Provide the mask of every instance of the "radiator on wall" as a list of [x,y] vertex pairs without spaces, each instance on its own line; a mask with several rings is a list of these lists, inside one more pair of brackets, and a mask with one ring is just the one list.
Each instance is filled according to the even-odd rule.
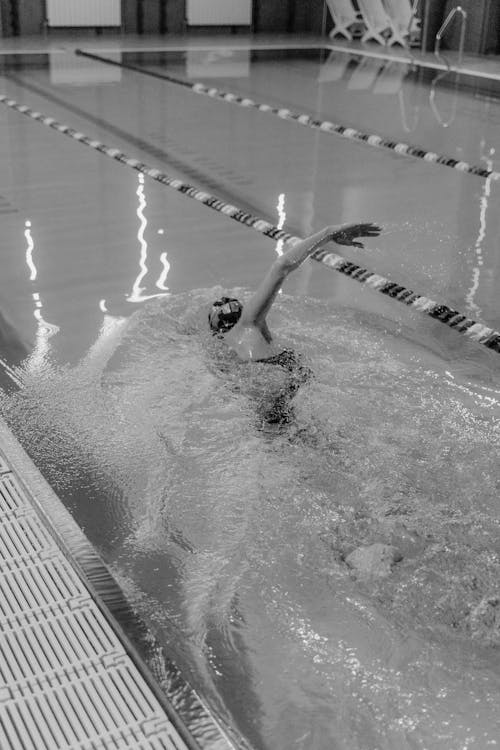
[[252,19],[252,0],[187,0],[186,6],[187,24],[200,26],[209,25],[251,25]]
[[121,0],[46,0],[47,18],[48,25],[52,27],[113,26],[121,26]]

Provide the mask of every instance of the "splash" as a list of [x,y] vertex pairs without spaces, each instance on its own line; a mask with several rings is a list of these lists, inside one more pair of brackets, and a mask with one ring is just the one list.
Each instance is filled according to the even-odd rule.
[[[475,665],[476,641],[471,615],[485,598],[496,595],[500,571],[500,518],[498,514],[500,390],[495,370],[487,364],[446,360],[390,332],[384,320],[315,300],[303,300],[298,311],[295,299],[281,294],[270,323],[283,347],[298,351],[314,375],[293,392],[293,419],[281,425],[268,424],[261,414],[289,388],[289,375],[278,365],[239,363],[206,328],[207,308],[223,290],[215,289],[157,299],[107,329],[109,335],[72,368],[48,362],[42,371],[18,368],[19,392],[1,398],[2,413],[110,564],[141,593],[150,619],[176,644],[179,660],[191,665],[203,689],[239,716],[238,723],[252,733],[235,693],[243,691],[259,722],[258,747],[384,747],[447,747],[470,741],[466,726],[455,720],[462,713],[477,730],[477,699],[481,700],[481,738],[496,737],[496,707],[500,692],[499,670]],[[354,578],[344,560],[353,549],[377,542],[395,545],[404,557],[389,578],[367,582]],[[471,675],[466,686],[460,684],[464,662]],[[429,685],[428,672],[433,667],[435,684]],[[437,689],[449,698],[434,699]]]

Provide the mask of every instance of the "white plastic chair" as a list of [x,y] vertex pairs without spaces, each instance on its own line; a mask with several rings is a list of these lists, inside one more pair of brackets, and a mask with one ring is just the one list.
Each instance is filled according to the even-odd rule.
[[397,43],[407,47],[408,38],[420,33],[420,20],[413,16],[413,8],[410,0],[383,0],[387,13],[391,20],[392,28],[392,33],[388,40],[389,45]]
[[355,24],[360,24],[363,20],[361,15],[354,7],[351,0],[327,0],[327,5],[335,25],[328,35],[332,38],[340,34],[352,42],[353,36],[351,32],[351,27]]
[[381,0],[357,0],[358,5],[367,29],[361,40],[363,42],[373,39],[385,46],[393,34],[393,24]]

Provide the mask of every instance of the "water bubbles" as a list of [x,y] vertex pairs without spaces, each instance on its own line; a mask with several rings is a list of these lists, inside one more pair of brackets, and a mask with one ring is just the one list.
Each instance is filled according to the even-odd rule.
[[[48,362],[44,372],[20,371],[21,390],[0,400],[0,408],[32,456],[50,478],[110,564],[118,567],[148,603],[148,617],[163,621],[166,612],[183,635],[171,642],[197,668],[206,660],[202,681],[217,678],[230,694],[250,674],[265,696],[266,719],[285,730],[281,712],[302,718],[315,707],[319,735],[327,747],[332,731],[354,737],[352,746],[395,747],[405,732],[431,748],[459,747],[464,740],[454,721],[456,711],[470,717],[481,699],[483,727],[495,727],[499,680],[476,665],[471,651],[456,657],[452,642],[469,643],[468,611],[492,592],[500,577],[498,504],[498,418],[496,381],[470,366],[461,367],[417,351],[421,366],[415,366],[415,346],[404,348],[400,339],[386,333],[385,321],[313,300],[281,296],[269,321],[278,341],[299,353],[314,375],[292,393],[293,421],[275,426],[263,425],[262,409],[286,390],[290,374],[277,365],[240,363],[206,328],[206,307],[225,290],[199,290],[148,303],[127,320],[117,333],[72,368]],[[358,582],[352,578],[344,559],[357,546],[388,543],[404,550],[404,561],[383,581]],[[378,717],[385,718],[389,734],[381,733]],[[472,718],[470,735],[478,735]]]

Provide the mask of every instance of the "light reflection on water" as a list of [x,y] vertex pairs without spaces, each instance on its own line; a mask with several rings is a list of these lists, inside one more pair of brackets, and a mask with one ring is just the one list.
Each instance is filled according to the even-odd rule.
[[[147,295],[143,294],[146,288],[141,286],[141,284],[149,272],[148,263],[148,243],[145,237],[145,233],[148,225],[148,221],[144,211],[147,207],[147,202],[144,184],[144,174],[138,173],[138,187],[136,193],[138,200],[138,205],[136,212],[139,222],[137,237],[140,249],[140,254],[139,263],[140,271],[134,282],[131,294],[127,298],[127,302],[140,303],[152,299],[162,297],[168,295],[168,286],[166,286],[166,282],[170,267],[166,252],[160,253],[160,261],[162,266],[162,270],[156,282],[156,286],[161,292]],[[163,229],[159,233],[163,234]]]
[[[486,237],[487,215],[491,193],[491,187],[492,179],[490,175],[485,181],[481,192],[480,201],[480,206],[479,229],[478,236],[474,245],[475,264],[472,271],[472,282],[466,296],[466,302],[470,310],[476,315],[482,316],[482,311],[475,301],[475,297],[479,288],[481,273],[483,269],[484,262],[483,257],[483,243]],[[495,154],[495,149],[491,148],[488,154],[482,157],[487,169],[492,171],[494,162],[491,157]],[[484,148],[484,141],[482,141],[481,147]]]
[[[37,327],[35,345],[25,364],[26,368],[35,371],[44,366],[45,361],[50,349],[49,339],[60,331],[58,326],[47,322],[44,318],[42,312],[43,304],[39,291],[34,291],[31,296],[34,302],[34,310],[33,314],[37,322]],[[32,233],[32,222],[26,219],[24,234],[26,242],[26,248],[25,255],[26,263],[30,272],[29,280],[32,284],[37,278],[38,272],[34,260],[35,244]]]
[[[286,345],[300,351],[315,375],[294,398],[295,420],[287,426],[266,425],[261,419],[262,406],[285,388],[288,376],[276,366],[237,363],[205,330],[207,304],[222,291],[217,288],[150,301],[128,320],[112,320],[95,347],[74,367],[47,366],[36,374],[19,368],[20,392],[1,397],[2,412],[172,654],[221,717],[233,713],[240,728],[257,748],[361,749],[490,747],[499,737],[500,666],[498,628],[474,629],[473,609],[486,597],[497,597],[500,570],[499,445],[500,390],[493,354],[485,351],[483,363],[446,361],[385,332],[383,321],[321,301],[280,296],[271,324]],[[354,578],[343,560],[354,548],[377,542],[394,544],[404,557],[387,579]]]

